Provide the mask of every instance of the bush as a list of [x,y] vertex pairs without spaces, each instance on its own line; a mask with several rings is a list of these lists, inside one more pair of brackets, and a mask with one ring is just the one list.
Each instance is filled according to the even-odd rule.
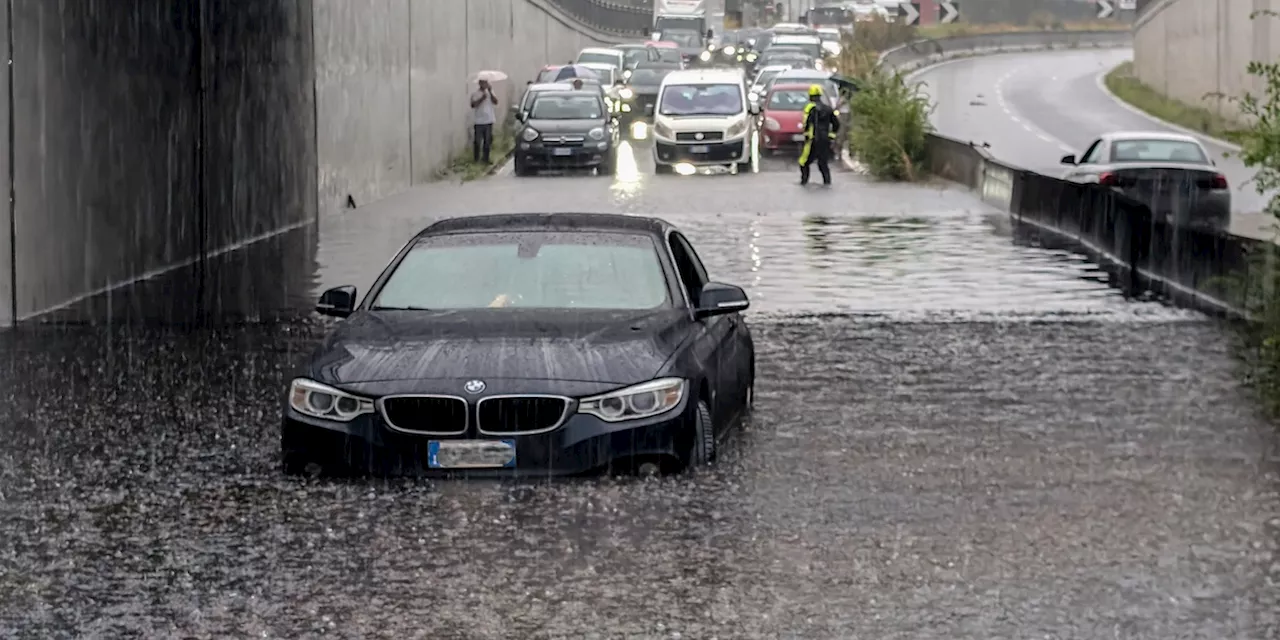
[[896,21],[886,20],[876,15],[872,20],[858,23],[851,37],[844,37],[843,49],[860,49],[876,52],[881,52],[918,39],[916,28]]
[[877,68],[859,76],[863,87],[851,98],[851,122],[849,136],[850,148],[867,167],[873,176],[887,180],[914,180],[921,176],[926,156],[926,136],[933,130],[930,122],[931,104],[916,85],[908,86],[900,75]]

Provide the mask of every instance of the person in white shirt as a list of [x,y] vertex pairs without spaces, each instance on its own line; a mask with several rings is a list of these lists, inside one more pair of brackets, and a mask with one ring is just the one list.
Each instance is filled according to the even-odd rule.
[[478,163],[482,161],[486,164],[491,163],[490,155],[495,117],[495,106],[498,102],[488,81],[481,78],[478,83],[478,90],[472,93],[470,99],[470,104],[473,110],[473,160]]

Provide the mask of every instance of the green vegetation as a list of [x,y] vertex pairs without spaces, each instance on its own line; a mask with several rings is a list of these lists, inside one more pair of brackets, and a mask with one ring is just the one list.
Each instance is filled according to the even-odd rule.
[[490,156],[493,161],[489,164],[473,162],[473,150],[470,143],[454,154],[450,161],[437,172],[437,179],[459,179],[464,182],[475,180],[486,176],[507,161],[515,147],[514,126],[509,120],[495,126]]
[[860,76],[862,87],[853,97],[850,104],[852,115],[849,136],[849,147],[868,168],[873,176],[885,180],[915,180],[920,178],[925,165],[927,146],[926,135],[932,131],[929,119],[931,105],[917,86],[908,86],[899,74],[880,69],[875,69]]
[[1106,75],[1105,82],[1107,88],[1121,100],[1153,116],[1172,123],[1219,138],[1228,138],[1234,136],[1239,128],[1237,124],[1205,107],[1187,104],[1165,96],[1153,88],[1142,83],[1133,73],[1133,62],[1124,62]]

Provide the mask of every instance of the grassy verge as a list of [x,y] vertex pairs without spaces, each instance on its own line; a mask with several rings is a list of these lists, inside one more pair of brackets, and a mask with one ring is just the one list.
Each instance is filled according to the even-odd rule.
[[1157,118],[1222,139],[1226,139],[1239,129],[1238,125],[1202,106],[1190,105],[1165,96],[1154,89],[1142,83],[1133,73],[1133,63],[1127,62],[1118,66],[1105,76],[1105,84],[1110,91],[1123,101]]
[[490,157],[492,162],[487,164],[482,162],[473,162],[473,150],[470,144],[456,153],[447,164],[438,171],[437,175],[438,179],[458,179],[464,182],[472,181],[487,175],[507,161],[515,146],[514,130],[510,123],[504,123],[495,127]]

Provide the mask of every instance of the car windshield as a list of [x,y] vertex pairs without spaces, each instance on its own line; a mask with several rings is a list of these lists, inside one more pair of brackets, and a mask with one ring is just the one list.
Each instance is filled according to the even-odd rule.
[[624,51],[625,58],[628,65],[633,65],[645,62],[649,60],[650,53],[648,48],[629,48]]
[[584,52],[579,54],[577,61],[578,64],[593,63],[615,65],[619,63],[618,55],[610,52]]
[[714,115],[737,115],[744,110],[740,86],[733,84],[692,84],[690,85],[674,85],[664,88],[660,103],[659,114],[669,116]]
[[632,73],[629,79],[630,83],[634,85],[657,85],[674,69],[640,68],[636,68]]
[[765,85],[779,74],[783,70],[762,70],[752,84],[759,85]]
[[809,101],[807,91],[787,89],[775,92],[771,94],[769,101],[767,105],[767,110],[778,111],[802,111],[804,107]]
[[699,33],[692,31],[678,31],[674,32],[664,32],[661,40],[675,43],[680,47],[686,48],[701,47],[701,37]]
[[600,100],[594,96],[584,95],[540,95],[535,98],[530,114],[531,119],[548,120],[596,120],[602,117],[603,110]]
[[784,37],[786,36],[775,39],[773,45],[779,47],[785,47],[789,50],[796,50],[801,51],[813,57],[818,58],[822,57],[821,39],[814,37]]
[[1209,160],[1200,146],[1194,142],[1173,140],[1132,139],[1113,142],[1111,162],[1121,163],[1130,162],[1160,162],[1209,164]]
[[373,309],[408,309],[451,310],[496,307],[631,310],[652,309],[669,305],[666,283],[655,244],[648,236],[618,233],[576,233],[532,232],[524,233],[477,233],[427,237],[417,242],[403,258],[377,296]]

